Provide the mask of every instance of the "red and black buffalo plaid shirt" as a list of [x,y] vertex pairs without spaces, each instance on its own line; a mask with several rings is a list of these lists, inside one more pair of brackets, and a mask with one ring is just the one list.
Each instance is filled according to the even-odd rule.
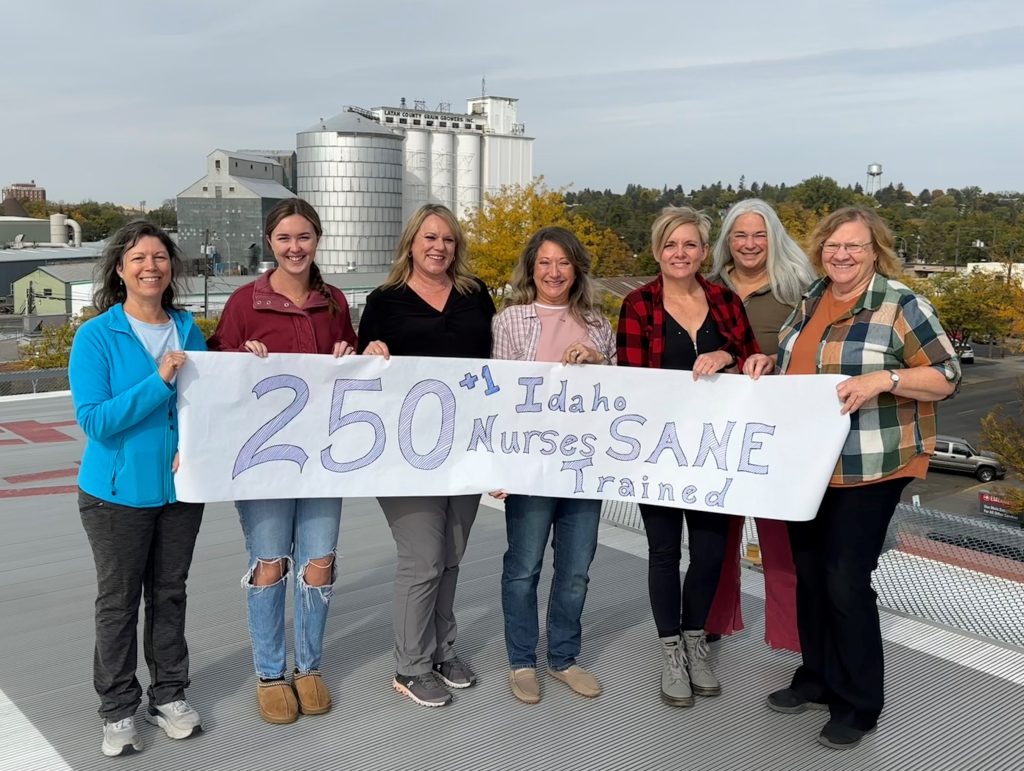
[[[660,274],[655,280],[638,288],[625,297],[620,312],[617,334],[618,365],[623,366],[661,368],[665,344],[664,329],[663,279]],[[739,370],[748,356],[759,351],[753,331],[746,316],[742,302],[730,289],[708,282],[699,274],[696,279],[706,294],[710,313],[720,332],[728,341],[723,349],[735,355]]]

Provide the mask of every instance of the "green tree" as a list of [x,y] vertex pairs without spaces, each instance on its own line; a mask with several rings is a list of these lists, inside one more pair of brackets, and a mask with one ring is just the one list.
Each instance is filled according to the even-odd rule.
[[91,308],[60,326],[44,327],[39,336],[25,344],[19,349],[21,364],[26,369],[67,368],[72,343],[76,332],[83,322],[95,314]]
[[848,188],[842,188],[833,178],[819,175],[808,178],[794,188],[792,197],[794,201],[818,215],[823,215],[853,203],[855,199],[853,191]]
[[166,203],[158,208],[150,210],[145,216],[156,225],[166,230],[176,230],[177,226],[177,215],[176,208],[172,205]]

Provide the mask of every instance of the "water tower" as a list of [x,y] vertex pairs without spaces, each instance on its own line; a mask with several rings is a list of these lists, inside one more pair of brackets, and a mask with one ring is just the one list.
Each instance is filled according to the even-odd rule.
[[867,170],[867,177],[866,194],[870,196],[876,194],[881,188],[882,164],[873,163],[868,165]]

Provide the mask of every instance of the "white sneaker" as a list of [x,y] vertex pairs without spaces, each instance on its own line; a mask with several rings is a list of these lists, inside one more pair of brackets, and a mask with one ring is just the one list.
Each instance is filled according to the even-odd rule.
[[105,722],[102,749],[103,754],[111,757],[131,754],[142,751],[143,744],[135,726],[134,717],[128,717],[115,722]]
[[184,739],[198,734],[202,732],[201,720],[198,712],[194,709],[183,699],[160,705],[151,705],[148,709],[146,715],[146,721],[163,729],[170,739]]

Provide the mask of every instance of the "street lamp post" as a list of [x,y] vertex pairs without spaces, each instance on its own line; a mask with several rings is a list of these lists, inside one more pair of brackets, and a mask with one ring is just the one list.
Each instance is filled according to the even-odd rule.
[[902,242],[902,247],[897,249],[898,253],[903,260],[906,261],[907,250],[907,241],[906,237],[902,236],[895,236],[897,242]]

